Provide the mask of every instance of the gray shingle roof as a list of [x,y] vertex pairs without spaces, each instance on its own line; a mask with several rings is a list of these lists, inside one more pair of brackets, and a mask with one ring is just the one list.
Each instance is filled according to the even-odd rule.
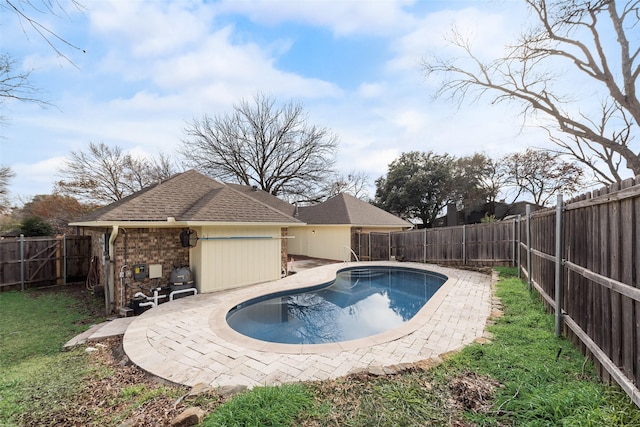
[[228,184],[228,186],[248,196],[274,208],[290,216],[295,216],[295,206],[273,195],[266,191],[261,190],[251,186],[238,184]]
[[301,222],[288,214],[260,201],[257,197],[251,197],[229,185],[218,182],[194,170],[175,175],[162,183],[151,186],[96,211],[83,218],[79,222],[110,221],[167,221],[167,217],[173,217],[177,221],[237,222],[297,223]]
[[305,207],[300,207],[297,218],[309,224],[325,224],[340,225],[347,224],[359,226],[382,226],[405,227],[412,227],[412,224],[394,215],[372,205],[347,194],[339,194],[322,203],[316,205]]
[[167,222],[171,216],[178,221],[261,223],[299,223],[340,225],[410,227],[411,224],[387,212],[347,194],[340,194],[322,203],[307,207],[300,207],[296,216],[296,207],[262,190],[254,190],[249,186],[221,183],[194,170],[190,170],[176,175],[158,184],[148,187],[121,200],[93,212],[73,224],[78,224],[94,222]]

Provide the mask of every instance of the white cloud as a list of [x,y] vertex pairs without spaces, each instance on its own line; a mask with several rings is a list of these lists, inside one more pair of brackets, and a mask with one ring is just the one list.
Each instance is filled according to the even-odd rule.
[[335,35],[342,36],[357,34],[363,34],[379,36],[393,34],[404,29],[413,22],[413,16],[404,9],[416,2],[414,0],[358,1],[334,1],[328,2],[320,0],[292,1],[252,0],[239,1],[235,0],[225,0],[219,6],[220,12],[233,13],[238,13],[246,15],[255,22],[268,25],[274,25],[289,21],[308,24],[318,27],[328,27]]
[[15,163],[10,166],[16,175],[13,179],[12,191],[13,195],[18,195],[27,201],[33,196],[40,194],[50,194],[53,188],[53,180],[52,178],[56,176],[58,168],[64,163],[66,157],[53,157],[43,160],[30,163]]
[[[473,8],[429,14],[414,11],[424,4],[407,1],[336,1],[329,3],[317,1],[277,1],[167,2],[139,1],[89,2],[88,22],[78,22],[91,47],[79,70],[66,68],[62,84],[54,73],[48,89],[56,92],[58,109],[43,110],[21,104],[7,134],[8,149],[2,163],[21,165],[20,182],[12,186],[12,193],[34,194],[21,184],[27,181],[34,189],[37,182],[24,177],[29,169],[41,169],[41,178],[55,170],[41,158],[48,156],[55,160],[92,142],[116,145],[137,155],[176,152],[186,120],[206,114],[229,113],[232,104],[261,91],[282,101],[292,98],[303,101],[311,123],[331,128],[341,139],[338,167],[342,172],[354,170],[367,172],[372,180],[386,173],[388,165],[403,152],[415,150],[465,155],[484,150],[501,151],[516,149],[516,142],[533,140],[528,131],[518,136],[519,118],[503,106],[472,105],[459,110],[443,101],[431,102],[427,84],[420,72],[420,62],[429,49],[444,49],[442,36],[454,21],[476,32],[476,42],[486,55],[503,46],[496,42],[518,23],[506,21],[493,11]],[[301,31],[327,29],[336,36],[371,41],[375,47],[393,54],[386,62],[372,64],[373,72],[359,82],[343,86],[339,77],[332,82],[308,77],[293,64],[280,69],[279,60],[297,41],[293,32],[280,33],[278,26],[291,24]],[[44,49],[33,53],[26,63],[56,69]],[[33,163],[19,148],[31,144],[42,148],[33,151]],[[349,76],[349,81],[358,82],[359,76]],[[261,25],[247,24],[246,18]],[[262,33],[263,25],[273,25]],[[346,63],[343,73],[351,72]]]
[[90,13],[92,28],[95,33],[108,38],[122,47],[126,47],[135,58],[145,58],[161,56],[179,52],[186,46],[196,44],[207,35],[213,17],[212,8],[193,2],[151,2],[129,1],[113,1],[111,2],[95,2],[90,4]]
[[[220,98],[238,100],[259,90],[287,97],[318,97],[339,95],[340,91],[335,84],[282,71],[275,67],[275,57],[286,51],[292,42],[285,40],[278,40],[264,45],[248,40],[238,41],[237,31],[230,25],[216,27],[212,22],[213,6],[189,7],[168,6],[156,7],[154,3],[140,5],[136,2],[116,2],[115,4],[95,11],[93,22],[99,34],[109,40],[110,50],[101,62],[100,70],[123,76],[125,81],[135,83],[149,81],[154,83],[160,92],[177,95],[187,93],[197,97],[189,101],[196,105],[218,104]],[[149,14],[149,21],[138,28],[132,23]],[[142,49],[145,57],[141,61]]]
[[513,41],[515,36],[521,29],[522,21],[513,18],[513,16],[495,11],[472,7],[459,10],[446,10],[425,15],[413,29],[399,38],[397,42],[392,45],[396,55],[388,64],[389,69],[398,71],[416,69],[423,61],[426,55],[434,54],[446,57],[458,57],[463,53],[451,45],[453,31],[457,32],[463,39],[469,41],[473,48],[474,54],[481,58],[493,59],[504,55],[504,45]]
[[358,95],[363,98],[367,99],[368,98],[378,98],[384,93],[386,89],[384,84],[380,83],[373,83],[363,82],[358,88]]

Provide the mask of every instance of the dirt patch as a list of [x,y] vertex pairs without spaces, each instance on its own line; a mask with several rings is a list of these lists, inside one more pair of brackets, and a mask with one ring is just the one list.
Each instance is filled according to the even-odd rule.
[[[87,347],[96,348],[89,356],[89,364],[92,372],[85,381],[82,388],[74,397],[73,401],[65,404],[64,410],[51,413],[48,425],[65,426],[79,426],[108,425],[117,426],[121,424],[131,427],[153,427],[170,425],[170,421],[188,407],[195,406],[202,408],[207,414],[224,401],[222,397],[212,390],[198,396],[187,396],[189,388],[164,383],[149,375],[130,362],[123,350],[121,336],[96,343],[89,343]],[[24,420],[28,426],[37,424],[30,424],[27,416]],[[42,423],[46,420],[39,419],[37,425]]]
[[451,379],[449,385],[453,406],[465,410],[469,410],[478,413],[485,413],[490,410],[493,404],[496,389],[502,385],[490,377],[479,375],[473,372],[464,372]]
[[[103,408],[114,413],[125,415],[130,412],[125,418],[130,421],[132,426],[140,427],[169,425],[170,420],[179,414],[189,406],[199,406],[207,413],[211,411],[222,402],[222,398],[213,391],[199,397],[198,402],[183,397],[189,392],[189,388],[181,386],[171,385],[152,377],[130,362],[123,349],[121,337],[105,340],[101,344],[107,346],[96,352],[92,353],[93,362],[102,368],[107,367],[114,372],[109,377],[94,379],[86,385],[84,395],[87,405],[97,408]],[[131,399],[123,398],[127,390],[144,389],[148,396],[139,406],[131,404],[131,400],[135,400],[135,394]]]
[[491,275],[493,271],[493,267],[489,266],[480,266],[458,265],[442,265],[442,267],[451,268],[462,270],[478,272],[482,274]]

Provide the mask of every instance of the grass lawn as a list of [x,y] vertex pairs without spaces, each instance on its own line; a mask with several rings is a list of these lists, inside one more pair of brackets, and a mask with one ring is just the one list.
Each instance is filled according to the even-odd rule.
[[[497,294],[505,306],[504,316],[488,329],[494,336],[491,343],[470,345],[448,358],[443,364],[429,370],[417,370],[389,377],[349,376],[335,380],[304,384],[305,388],[297,390],[299,404],[286,397],[293,391],[288,388],[278,387],[257,388],[227,403],[209,417],[206,426],[274,425],[339,426],[581,426],[640,426],[640,411],[618,387],[601,384],[595,375],[592,364],[581,355],[568,340],[554,337],[553,316],[547,314],[536,296],[530,294],[522,282],[514,277],[515,269],[501,269],[502,278],[497,288]],[[280,398],[294,406],[286,409],[287,414],[297,414],[294,422],[271,416],[272,402]]]
[[75,392],[80,386],[87,369],[84,353],[82,349],[65,353],[61,352],[63,344],[73,336],[87,329],[87,322],[91,320],[91,310],[76,298],[63,291],[59,292],[48,291],[0,292],[0,425],[17,425],[27,416],[48,420],[50,414],[63,410],[66,405],[73,400]]
[[490,343],[469,345],[432,370],[413,369],[398,375],[383,377],[360,374],[327,381],[292,384],[276,387],[258,387],[225,400],[214,393],[186,402],[184,388],[155,383],[134,367],[113,360],[111,350],[117,347],[117,342],[106,343],[106,349],[88,355],[83,347],[67,352],[61,352],[63,343],[86,327],[92,316],[85,303],[78,303],[77,294],[50,291],[0,292],[0,426],[73,425],[117,426],[126,420],[134,420],[136,426],[163,426],[186,406],[199,406],[207,411],[204,426],[497,426],[640,426],[640,411],[618,387],[600,384],[591,365],[567,340],[554,337],[553,317],[546,313],[536,297],[529,294],[523,282],[511,276],[515,270],[503,269],[497,293],[504,305],[504,316],[487,328],[494,335]]

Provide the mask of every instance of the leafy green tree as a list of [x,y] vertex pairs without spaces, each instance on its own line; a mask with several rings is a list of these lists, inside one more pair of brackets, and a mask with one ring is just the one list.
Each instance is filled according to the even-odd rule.
[[416,218],[421,220],[425,227],[432,227],[437,217],[448,204],[457,202],[459,197],[455,176],[457,159],[447,154],[441,155],[431,151],[426,153],[414,151],[403,154],[389,165],[387,175],[379,178],[375,182],[376,186],[375,205],[383,209],[407,219]]
[[495,201],[503,184],[498,180],[496,180],[495,173],[497,162],[485,155],[480,153],[475,154],[457,159],[454,172],[455,186],[455,190],[458,200],[459,208],[472,208],[484,207],[487,203],[491,204]]
[[73,197],[56,194],[50,195],[35,195],[30,202],[25,203],[19,213],[23,217],[38,217],[50,224],[55,234],[73,234],[75,228],[67,226],[69,223],[79,218],[97,208],[97,205],[83,204]]
[[35,216],[30,216],[23,221],[21,225],[21,233],[28,237],[46,236],[50,236],[54,234],[54,231],[52,226],[42,218]]

